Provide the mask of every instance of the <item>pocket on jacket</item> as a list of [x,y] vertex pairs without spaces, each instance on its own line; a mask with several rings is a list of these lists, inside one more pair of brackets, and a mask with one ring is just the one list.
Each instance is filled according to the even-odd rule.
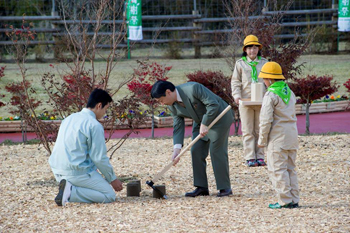
[[249,82],[247,83],[251,83],[251,70],[243,69],[242,76],[242,83]]

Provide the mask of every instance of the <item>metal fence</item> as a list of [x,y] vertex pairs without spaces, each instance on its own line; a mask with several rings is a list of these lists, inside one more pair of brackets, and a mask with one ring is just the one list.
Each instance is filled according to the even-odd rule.
[[[142,0],[142,7],[143,14],[142,19],[143,32],[144,40],[136,43],[168,43],[174,41],[184,43],[189,43],[190,46],[197,46],[213,45],[213,42],[218,42],[218,34],[227,33],[230,29],[230,25],[228,22],[230,16],[227,10],[228,5],[230,1],[224,0]],[[37,34],[37,40],[32,42],[32,44],[55,44],[54,38],[64,34],[63,19],[75,24],[77,19],[81,20],[84,16],[90,23],[94,16],[90,12],[82,16],[78,13],[83,4],[88,12],[89,4],[93,4],[96,0],[0,0],[0,46],[10,43],[4,33],[9,30],[4,25],[12,25],[19,28],[24,14],[26,17],[27,21],[33,22],[33,27]],[[292,38],[296,27],[305,29],[310,27],[323,25],[329,28],[334,28],[337,23],[333,16],[337,14],[337,10],[334,6],[334,0],[294,0],[287,12],[284,12],[284,16],[281,23],[284,28],[284,32],[279,36],[282,38]],[[289,1],[285,0],[279,0],[276,5],[269,4],[267,0],[258,0],[255,2],[257,11],[256,18],[260,15],[265,16],[273,15],[278,13],[274,9],[280,9]],[[60,7],[63,3],[71,10],[71,14],[63,16]],[[104,22],[103,29],[100,31],[108,34],[109,29],[108,22]],[[119,4],[123,4],[124,0],[114,0]],[[117,20],[122,21],[122,14]],[[121,47],[126,46],[122,42]]]
[[[222,17],[226,11],[225,0],[143,0],[142,5],[143,15],[182,15],[191,14],[193,10],[198,10],[203,17]],[[34,16],[51,15],[51,12],[56,10],[60,0],[0,0],[0,16],[21,16],[25,14],[29,16]],[[294,0],[291,5],[290,10],[299,10],[322,9],[330,8],[338,1],[332,0]],[[263,6],[269,5],[269,9],[273,9],[273,5],[266,0],[256,0]],[[289,0],[277,0],[278,7],[285,5]],[[86,1],[78,0],[69,1],[73,6]]]

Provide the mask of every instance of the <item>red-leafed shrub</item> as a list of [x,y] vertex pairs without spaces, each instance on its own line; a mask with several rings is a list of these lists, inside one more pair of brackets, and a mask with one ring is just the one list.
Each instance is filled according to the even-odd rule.
[[8,52],[13,55],[16,61],[17,65],[21,65],[22,66],[21,70],[23,68],[24,62],[28,53],[28,47],[31,41],[35,39],[36,32],[33,29],[33,23],[27,23],[23,18],[22,23],[20,28],[16,28],[12,25],[5,25],[5,29],[6,28],[10,29],[5,32],[5,33],[8,38],[12,41],[12,45],[7,47]]
[[61,81],[58,80],[54,74],[48,73],[44,74],[42,78],[42,85],[46,91],[49,96],[47,103],[53,105],[57,112],[62,118],[80,110],[85,107],[91,92],[94,88],[101,88],[102,85],[92,83],[92,79],[88,73],[84,72],[78,75],[71,74],[67,74],[62,77]]
[[12,83],[6,85],[5,89],[9,92],[13,94],[11,98],[10,105],[19,107],[9,112],[15,115],[21,115],[21,112],[25,112],[30,108],[26,105],[30,102],[35,110],[41,103],[40,101],[37,101],[33,98],[28,98],[26,94],[26,90],[30,89],[31,85],[32,84],[28,81],[24,81],[26,82]]
[[49,151],[49,143],[53,142],[56,140],[58,128],[55,124],[48,122],[43,121],[38,118],[35,114],[36,110],[42,103],[34,98],[28,95],[28,93],[35,94],[35,90],[31,88],[31,83],[28,81],[22,81],[24,82],[12,83],[8,84],[5,88],[12,96],[9,104],[15,108],[10,111],[10,113],[21,117],[21,119],[25,121],[23,125],[22,131],[26,132],[26,127],[29,126],[34,129],[37,137],[43,144],[45,148]]
[[[14,28],[12,24],[8,28],[12,30],[5,32],[6,36],[10,37],[13,42],[16,43],[17,41],[34,40],[36,34],[35,31],[32,30],[33,24],[33,23],[26,24],[25,20],[22,20],[22,24],[20,29],[18,28]],[[7,27],[7,25],[4,26]]]
[[154,115],[155,109],[159,106],[156,100],[151,98],[151,90],[154,83],[159,80],[168,80],[167,74],[171,69],[173,67],[169,66],[161,65],[155,62],[151,63],[147,61],[137,61],[139,65],[137,69],[134,69],[133,78],[127,85],[128,89],[133,93],[134,98],[138,100],[147,106],[152,116],[152,139],[154,136]]
[[323,97],[327,95],[330,95],[337,91],[339,87],[336,82],[332,83],[333,77],[331,76],[326,76],[328,75],[318,77],[315,75],[309,75],[305,78],[299,78],[295,80],[294,79],[294,83],[290,83],[289,85],[291,89],[292,89],[296,96],[300,97],[301,103],[304,103],[311,104],[311,102],[315,100]]
[[[350,79],[348,79],[343,85],[347,88],[347,92],[350,92]],[[349,110],[350,108],[350,103],[349,103],[346,109]]]
[[31,83],[26,78],[27,74],[26,73],[25,61],[28,54],[28,47],[31,40],[34,40],[36,32],[32,31],[33,24],[31,23],[27,24],[23,19],[22,24],[20,29],[9,26],[10,30],[6,32],[6,34],[12,42],[12,45],[8,48],[13,55],[22,77],[22,81],[20,82],[8,84],[5,88],[11,95],[10,103],[14,108],[9,112],[19,116],[23,122],[22,133],[26,133],[26,127],[28,126],[34,129],[36,135],[45,148],[50,153],[51,151],[50,146],[50,142],[54,141],[56,137],[57,128],[55,125],[41,121],[37,116],[35,111],[42,103],[34,98],[36,91],[31,87]]
[[[99,37],[100,25],[103,20],[111,18],[119,18],[123,13],[123,7],[115,7],[115,1],[104,1],[97,4],[89,4],[87,5],[83,2],[77,15],[86,15],[91,16],[89,25],[81,22],[75,25],[67,24],[64,25],[65,31],[63,40],[67,42],[55,51],[60,60],[64,61],[67,69],[63,70],[61,65],[56,68],[59,75],[55,75],[50,72],[43,75],[42,82],[44,89],[44,97],[48,96],[47,101],[49,109],[62,118],[85,107],[89,96],[92,90],[97,87],[108,91],[112,97],[125,85],[130,81],[132,77],[124,77],[118,80],[119,84],[117,88],[110,87],[109,83],[109,79],[114,68],[119,60],[119,56],[118,44],[123,41],[123,33],[116,33],[125,29],[125,22],[117,24],[113,21],[110,26],[116,29],[112,36],[113,40],[107,39],[103,37]],[[49,128],[50,124],[42,121],[37,115],[35,109],[40,102],[35,102],[35,90],[28,85],[27,80],[27,76],[25,64],[28,53],[28,47],[35,36],[32,23],[27,24],[23,19],[21,28],[16,28],[9,26],[6,34],[12,42],[8,49],[19,69],[22,78],[21,83],[15,84],[24,87],[16,90],[15,86],[9,87],[12,95],[11,102],[20,113],[20,118],[24,124],[34,128],[35,132],[49,154],[51,153],[50,142],[51,135],[57,134],[58,129]],[[119,140],[116,146],[119,148],[131,133],[136,133],[136,125],[139,124],[138,117],[124,118],[125,113],[131,113],[130,110],[138,108],[140,103],[133,99],[127,96],[112,103],[108,111],[108,115],[100,122],[107,126],[111,129],[107,141],[111,138],[113,131],[120,128],[120,126],[124,127],[123,123],[128,123],[129,131],[123,138]],[[100,56],[98,44],[110,45],[109,52],[102,55],[105,60],[102,67],[96,68],[96,58]],[[72,9],[68,7],[62,7],[62,9],[67,15],[71,15]],[[94,36],[88,36],[86,28],[90,28],[94,32]],[[62,57],[62,52],[70,54],[69,58]],[[87,9],[96,13],[97,14],[87,14]],[[54,64],[49,64],[50,67],[55,68]]]
[[214,93],[219,96],[229,104],[233,107],[234,105],[234,100],[231,93],[232,93],[231,88],[231,77],[227,76],[224,75],[222,71],[200,71],[200,70],[193,73],[187,74],[186,76],[189,82],[196,82],[200,83],[206,87]]
[[310,127],[309,118],[309,110],[311,103],[315,100],[331,94],[337,91],[339,87],[336,82],[332,83],[333,77],[328,75],[318,77],[315,75],[309,75],[305,78],[299,78],[294,80],[294,83],[290,83],[289,86],[295,94],[296,96],[300,97],[300,103],[306,103],[306,134],[309,134],[309,125]]
[[347,92],[350,92],[350,79],[346,81],[343,85],[347,88]]
[[171,69],[173,67],[169,66],[161,65],[155,62],[151,63],[139,61],[138,62],[139,65],[137,69],[134,69],[133,78],[127,85],[128,89],[144,104],[148,105],[152,108],[155,108],[156,102],[154,99],[150,98],[150,94],[151,92],[152,86],[156,81],[160,80],[164,80],[164,81],[168,79],[167,74]]
[[234,101],[234,98],[232,97],[231,82],[231,77],[229,76],[225,76],[222,71],[213,71],[207,70],[209,71],[197,71],[193,73],[187,74],[186,76],[189,82],[196,82],[200,83],[206,87],[214,93],[219,96],[229,104],[230,104],[235,111],[235,134],[237,135],[238,134],[239,122],[239,112],[237,106]]

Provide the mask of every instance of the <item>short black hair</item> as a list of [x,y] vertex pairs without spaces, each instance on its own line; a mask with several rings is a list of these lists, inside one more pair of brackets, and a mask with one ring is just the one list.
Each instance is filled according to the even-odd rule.
[[112,99],[110,95],[104,90],[96,88],[91,93],[88,100],[86,108],[94,108],[98,103],[102,103],[102,108],[109,103],[112,102]]
[[151,93],[151,97],[154,98],[159,98],[163,96],[166,96],[166,90],[168,89],[173,92],[175,89],[175,88],[174,84],[168,81],[158,80],[152,87]]

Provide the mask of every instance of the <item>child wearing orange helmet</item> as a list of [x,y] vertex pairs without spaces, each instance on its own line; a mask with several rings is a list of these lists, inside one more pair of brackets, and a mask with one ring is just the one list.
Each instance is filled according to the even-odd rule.
[[297,208],[299,200],[299,191],[297,174],[295,170],[295,164],[298,146],[298,133],[297,129],[295,109],[296,98],[293,92],[283,80],[285,79],[282,73],[281,66],[275,62],[267,62],[262,68],[259,74],[259,78],[263,78],[264,82],[267,87],[267,91],[264,96],[260,116],[260,128],[258,146],[265,149],[267,160],[267,165],[269,176],[273,186],[277,193],[278,202],[274,204],[270,204],[269,208],[273,209],[288,208]]
[[[260,105],[253,105],[245,106],[240,104],[239,103],[241,99],[251,99],[251,83],[263,83],[263,81],[258,75],[263,65],[269,61],[261,56],[261,50],[262,46],[259,42],[257,37],[253,35],[248,35],[244,41],[242,58],[236,62],[231,82],[232,94],[236,103],[239,104],[239,110],[240,114],[244,156],[248,167],[265,166],[266,164],[264,160],[264,152],[263,148],[258,148],[257,144],[259,131],[259,125]],[[264,86],[263,95],[266,90]]]

